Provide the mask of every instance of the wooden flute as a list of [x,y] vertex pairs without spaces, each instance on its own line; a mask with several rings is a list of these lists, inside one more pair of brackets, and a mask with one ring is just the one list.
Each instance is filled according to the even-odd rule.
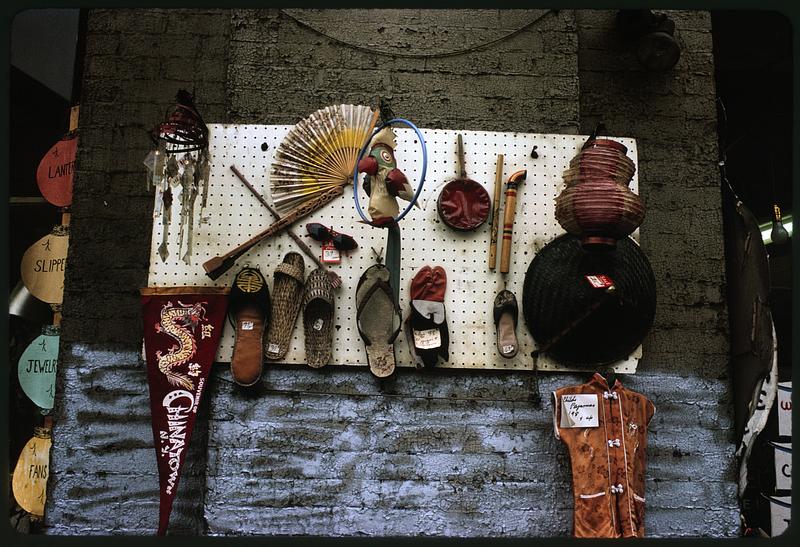
[[512,234],[515,215],[516,198],[518,185],[527,178],[527,170],[521,170],[512,174],[508,179],[505,193],[504,220],[502,236],[502,246],[500,268],[501,273],[509,273]]

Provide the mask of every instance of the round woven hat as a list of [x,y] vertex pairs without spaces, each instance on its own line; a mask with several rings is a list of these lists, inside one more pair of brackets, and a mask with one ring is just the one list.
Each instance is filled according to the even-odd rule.
[[548,243],[532,260],[524,280],[522,306],[526,323],[539,349],[561,364],[601,366],[627,358],[641,343],[653,323],[656,303],[655,279],[648,260],[637,244],[629,236],[621,239],[614,250],[604,253],[594,253],[583,250],[579,237],[565,234]]

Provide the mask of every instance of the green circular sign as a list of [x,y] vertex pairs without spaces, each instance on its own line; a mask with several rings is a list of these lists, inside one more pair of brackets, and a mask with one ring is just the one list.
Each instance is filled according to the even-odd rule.
[[18,376],[21,387],[27,396],[38,406],[46,410],[52,409],[54,405],[54,397],[56,372],[59,350],[60,335],[42,334],[32,341],[20,358],[18,365]]

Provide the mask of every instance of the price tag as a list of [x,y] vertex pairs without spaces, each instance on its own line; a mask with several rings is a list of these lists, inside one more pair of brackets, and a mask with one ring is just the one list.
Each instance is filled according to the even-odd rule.
[[561,400],[561,414],[560,427],[565,428],[576,428],[599,427],[598,408],[598,394],[572,394],[570,395],[562,395]]
[[427,330],[419,331],[414,330],[413,333],[415,347],[421,349],[434,349],[441,346],[441,335],[438,329],[431,329]]
[[614,284],[613,280],[609,277],[605,275],[601,274],[595,275],[586,275],[585,277],[592,287],[597,288],[607,288],[613,286]]
[[278,344],[274,343],[270,343],[268,347],[268,352],[271,353],[277,353],[280,351],[280,347]]
[[321,259],[323,263],[333,264],[337,264],[341,262],[340,254],[339,250],[335,248],[331,243],[327,243],[322,246],[322,257]]
[[317,331],[321,331],[323,327],[325,321],[321,318],[317,318],[319,319],[316,319],[312,326],[313,329]]
[[245,331],[253,330],[254,326],[253,322],[251,321],[242,321],[241,328],[244,332]]

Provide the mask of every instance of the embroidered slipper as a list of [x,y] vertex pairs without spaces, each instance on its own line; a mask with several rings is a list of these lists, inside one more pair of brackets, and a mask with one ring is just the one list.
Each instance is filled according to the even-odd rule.
[[271,308],[269,289],[261,272],[255,268],[245,267],[237,273],[230,291],[228,313],[229,319],[234,327],[235,339],[231,364],[231,370],[234,381],[241,386],[251,386],[259,380],[262,372],[262,362],[263,334],[270,321]]
[[265,354],[268,359],[275,360],[283,358],[289,349],[289,343],[301,305],[304,286],[304,261],[302,256],[295,252],[290,252],[285,255],[282,263],[277,266],[274,272],[272,307],[272,320],[269,326],[265,348]]
[[388,282],[391,273],[384,264],[375,264],[367,269],[362,275],[356,288],[357,325],[360,336],[365,343],[370,371],[377,377],[382,378],[390,376],[395,370],[394,342],[401,328],[401,316],[398,304],[394,301],[393,292]]
[[417,273],[411,281],[411,295],[410,312],[405,322],[405,330],[408,343],[418,368],[422,366],[432,367],[436,364],[440,356],[446,361],[449,357],[449,332],[446,321],[446,312],[444,304],[444,296],[446,289],[446,272],[440,265],[433,268],[424,265]]
[[324,269],[319,268],[311,272],[306,281],[303,302],[303,316],[306,358],[308,365],[314,368],[319,368],[329,363],[331,358],[333,341],[332,328],[334,307],[333,302],[333,287]]
[[495,297],[493,308],[494,323],[496,328],[497,342],[497,347],[501,356],[505,358],[512,358],[517,354],[518,348],[518,341],[515,333],[518,320],[518,305],[515,296],[511,291],[503,290]]

